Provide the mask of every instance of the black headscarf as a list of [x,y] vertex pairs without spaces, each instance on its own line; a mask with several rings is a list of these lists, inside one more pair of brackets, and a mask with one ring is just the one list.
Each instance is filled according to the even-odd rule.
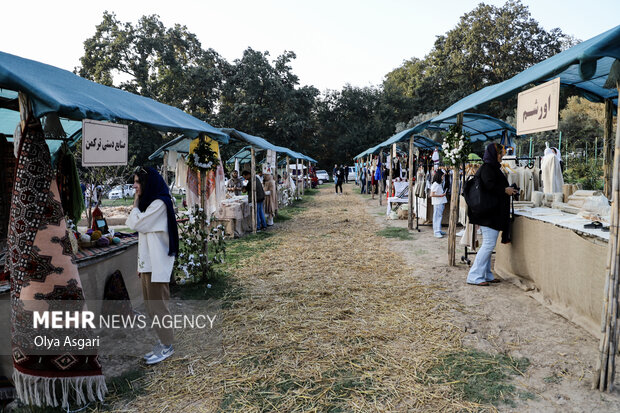
[[141,185],[141,193],[139,200],[138,209],[143,213],[153,201],[157,199],[163,201],[166,206],[169,238],[169,250],[168,255],[171,256],[177,255],[179,247],[179,241],[177,224],[172,200],[169,189],[161,175],[153,167],[142,168],[137,174]]
[[497,147],[495,143],[490,143],[486,148],[483,157],[483,162],[489,164],[498,168],[500,167],[500,165],[498,161],[498,156]]

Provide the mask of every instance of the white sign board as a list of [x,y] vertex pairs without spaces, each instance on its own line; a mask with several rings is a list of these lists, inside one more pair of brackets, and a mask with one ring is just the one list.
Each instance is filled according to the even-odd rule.
[[112,166],[127,165],[128,155],[128,126],[124,125],[106,122],[84,119],[82,126],[82,166],[86,167],[93,166]]
[[558,129],[559,115],[559,100],[560,78],[558,78],[522,92],[518,94],[517,113],[517,134],[520,135],[550,130]]
[[275,170],[276,166],[276,152],[272,150],[267,150],[265,163],[263,163],[263,173],[269,174],[273,174]]

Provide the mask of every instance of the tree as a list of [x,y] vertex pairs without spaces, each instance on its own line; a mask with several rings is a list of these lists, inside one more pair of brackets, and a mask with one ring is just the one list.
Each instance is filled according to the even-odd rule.
[[[385,83],[403,90],[407,95],[418,99],[418,105],[425,104],[420,112],[443,110],[456,101],[487,86],[501,82],[519,73],[525,69],[569,47],[575,40],[562,33],[560,29],[545,30],[531,17],[528,7],[522,4],[520,0],[510,0],[500,7],[482,3],[470,12],[463,15],[456,27],[445,34],[437,37],[433,49],[424,59],[413,58],[386,75]],[[514,100],[504,102],[494,103],[488,107],[488,114],[502,118],[511,114]]]
[[[211,121],[214,117],[215,107],[219,98],[223,77],[221,66],[225,63],[213,49],[204,50],[196,36],[185,27],[177,24],[170,28],[166,28],[157,15],[143,16],[136,25],[119,22],[115,15],[106,11],[100,24],[96,26],[95,34],[84,42],[84,55],[80,60],[81,66],[75,69],[79,75],[102,84],[118,87],[133,93],[139,94],[176,107],[206,121]],[[147,156],[164,142],[164,137],[155,131],[142,126],[130,127],[130,150],[136,150],[138,164],[148,163]]]
[[301,151],[312,149],[315,143],[315,100],[319,93],[317,89],[311,86],[298,87],[299,81],[297,76],[293,74],[290,62],[297,57],[294,52],[285,52],[270,63],[268,52],[260,52],[249,48],[243,52],[242,58],[227,66],[224,76],[226,80],[222,89],[218,117],[219,124],[230,126],[248,133],[262,137],[277,145]]

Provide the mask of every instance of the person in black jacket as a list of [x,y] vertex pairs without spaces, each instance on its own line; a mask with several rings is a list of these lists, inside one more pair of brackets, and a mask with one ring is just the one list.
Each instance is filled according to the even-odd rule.
[[[263,207],[263,204],[265,199],[265,195],[263,186],[258,176],[255,176],[256,194],[256,200],[257,230],[259,231],[267,228]],[[243,188],[243,192],[248,192],[248,202],[251,203],[252,201],[252,191],[251,174],[248,170],[242,172],[242,177],[248,181],[247,185]]]
[[493,208],[484,213],[475,213],[470,209],[468,214],[470,223],[479,225],[483,236],[483,242],[477,253],[476,257],[467,277],[467,283],[472,285],[487,286],[491,283],[499,282],[493,275],[491,271],[491,255],[496,244],[499,233],[502,230],[502,243],[510,242],[509,236],[510,224],[510,196],[516,194],[517,190],[509,185],[507,180],[500,168],[500,162],[505,152],[503,145],[492,143],[486,147],[483,159],[483,164],[477,173],[480,178],[483,188]]

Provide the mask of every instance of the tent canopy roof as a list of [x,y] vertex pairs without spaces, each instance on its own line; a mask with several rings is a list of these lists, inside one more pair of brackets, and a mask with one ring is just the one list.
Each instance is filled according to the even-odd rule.
[[228,143],[228,136],[219,130],[177,108],[163,104],[152,99],[96,83],[59,68],[6,53],[0,51],[0,87],[25,93],[31,98],[35,116],[39,117],[55,111],[59,116],[74,120],[90,119],[106,121],[130,121],[142,123],[161,131],[183,133],[189,136],[196,136],[201,133],[206,133],[212,138],[224,143]]
[[232,128],[223,128],[220,130],[229,135],[232,139],[248,143],[252,146],[267,150],[272,150],[276,152],[284,153],[294,159],[305,160],[316,163],[317,161],[309,157],[298,152],[296,152],[290,149],[274,145],[263,138],[251,135]]
[[[472,142],[493,140],[502,137],[505,130],[509,137],[517,137],[515,128],[509,124],[501,120],[484,114],[463,113],[463,130],[470,134],[470,139]],[[419,133],[427,129],[432,130],[445,131],[449,130],[450,126],[456,124],[456,115],[438,121],[436,118],[423,122],[415,126],[411,130],[415,133]]]
[[581,95],[592,101],[601,102],[611,97],[617,108],[618,100],[618,93],[616,87],[609,89],[603,87],[608,77],[612,64],[616,59],[620,59],[620,25],[553,56],[527,69],[513,77],[500,83],[486,87],[458,101],[448,108],[432,121],[444,120],[493,100],[505,98],[515,94],[529,85],[547,81],[559,76],[562,87],[572,87]]

